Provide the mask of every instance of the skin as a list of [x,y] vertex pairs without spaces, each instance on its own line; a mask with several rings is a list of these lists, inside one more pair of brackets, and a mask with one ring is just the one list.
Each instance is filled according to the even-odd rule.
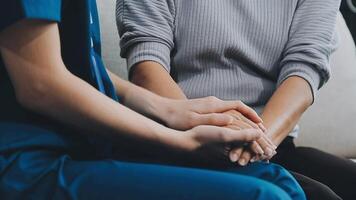
[[[161,97],[121,79],[110,73],[119,95],[126,106],[119,104],[101,93],[84,81],[67,70],[61,56],[59,31],[57,23],[33,20],[23,20],[0,32],[0,51],[11,80],[14,86],[17,100],[24,108],[78,128],[85,134],[96,134],[114,141],[126,137],[159,145],[188,153],[194,153],[200,148],[209,149],[205,152],[221,152],[226,145],[244,142],[249,142],[259,139],[262,133],[254,129],[242,130],[235,130],[218,127],[229,125],[233,119],[228,115],[220,113],[228,110],[235,109],[256,120],[261,121],[257,114],[239,101],[222,101],[213,97],[191,100],[173,100]],[[167,125],[178,130],[168,128],[138,113],[138,112],[163,122]]]
[[[273,142],[277,146],[287,137],[289,133],[295,126],[299,120],[302,115],[313,102],[312,92],[310,87],[308,83],[303,79],[297,76],[293,76],[286,79],[277,89],[266,105],[264,110],[261,115],[265,125],[266,129],[266,134]],[[244,161],[249,161],[254,155],[244,149],[243,153],[237,152],[240,153],[240,158],[246,160]],[[259,160],[256,156],[253,160]],[[270,159],[273,157],[262,158],[265,159]]]
[[[146,61],[138,64],[133,72],[130,77],[131,77],[132,82],[153,92],[157,94],[168,98],[183,99],[187,99],[182,91],[160,64],[150,61]],[[224,112],[234,118],[232,125],[227,127],[237,130],[240,130],[253,128],[262,130],[264,131],[265,129],[261,121],[255,119],[245,115],[242,113],[235,110],[231,110]],[[261,138],[257,141],[252,142],[248,149],[253,153],[262,157],[263,158],[267,158],[273,156],[276,152],[275,153],[276,146],[272,142],[267,136],[263,134]],[[230,159],[233,163],[239,160],[239,150],[241,155],[243,148],[237,148],[232,150],[229,154]],[[247,163],[238,162],[241,165],[246,165]],[[162,81],[166,80],[166,82]]]
[[[296,125],[304,111],[310,106],[313,100],[310,85],[303,79],[297,76],[293,76],[286,79],[277,89],[268,102],[261,116],[263,121],[263,124],[245,116],[235,110],[224,112],[234,117],[233,125],[228,127],[240,130],[254,128],[259,128],[265,133],[259,140],[252,142],[249,146],[236,148],[230,151],[230,160],[243,166],[251,162],[259,160],[270,160],[276,153],[276,149],[283,139],[287,137],[292,128]],[[135,66],[131,73],[131,81],[136,84],[153,92],[162,96],[171,98],[182,99],[186,98],[179,86],[174,82],[167,71],[158,63],[150,61],[144,61]]]

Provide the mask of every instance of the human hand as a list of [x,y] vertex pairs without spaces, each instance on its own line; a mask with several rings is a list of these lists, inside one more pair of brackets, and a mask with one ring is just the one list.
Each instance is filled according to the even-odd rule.
[[229,152],[226,152],[226,149],[232,149],[230,148],[241,147],[245,143],[251,142],[257,140],[261,137],[262,133],[259,129],[250,129],[236,130],[229,128],[210,126],[205,125],[203,126],[198,126],[192,129],[185,132],[182,137],[185,137],[186,139],[184,143],[187,151],[197,154],[201,157],[206,157],[204,158],[210,159],[213,157],[226,158],[227,160],[229,156]]
[[[261,138],[256,141],[251,142],[250,144],[247,144],[243,147],[238,147],[230,151],[229,157],[232,162],[238,162],[242,166],[244,166],[250,162],[256,161],[262,159],[268,160],[272,158],[276,153],[276,146],[272,142],[267,136],[266,134],[262,134]],[[248,119],[236,110],[232,110],[224,112],[234,117],[233,123],[227,127],[237,130],[246,129],[252,128],[259,129],[264,132],[267,131],[261,123],[257,124]]]
[[196,99],[188,100],[180,100],[166,99],[162,102],[163,112],[161,112],[160,118],[168,127],[180,130],[187,130],[200,125],[226,126],[233,122],[234,117],[230,115],[222,112],[230,110],[234,110],[238,111],[241,115],[250,120],[256,123],[260,123],[263,121],[261,119],[254,110],[244,104],[240,101],[224,101],[219,99],[215,97],[207,97],[205,98]]

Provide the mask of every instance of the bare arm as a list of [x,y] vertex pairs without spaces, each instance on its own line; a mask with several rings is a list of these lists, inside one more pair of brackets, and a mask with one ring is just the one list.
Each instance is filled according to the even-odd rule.
[[[186,99],[185,95],[179,87],[170,76],[168,72],[158,63],[150,61],[145,61],[137,64],[133,69],[131,73],[131,78],[132,82],[153,92],[159,95],[170,98],[179,99]],[[239,165],[246,165],[252,156],[252,152],[258,155],[266,155],[271,156],[275,154],[275,147],[267,136],[263,134],[261,138],[256,142],[251,143],[251,153],[241,155],[243,152],[243,148],[239,148],[233,149],[230,153],[230,160],[233,162],[239,161]],[[263,130],[265,129],[261,123],[260,119],[256,113],[249,108],[250,111],[244,111],[240,109],[235,110],[233,109],[226,111],[225,113],[231,116],[233,116],[234,120],[229,127],[237,130],[253,128],[259,128],[259,125]],[[245,157],[245,162],[238,159]]]
[[139,63],[132,69],[130,78],[133,83],[137,85],[147,89],[161,96],[174,99],[186,99],[186,96],[169,74],[159,63],[151,61],[145,61]]
[[[72,74],[67,70],[61,58],[58,25],[54,23],[39,21],[31,21],[23,20],[0,33],[0,51],[13,84],[18,102],[24,107],[32,111],[65,123],[84,129],[93,134],[117,140],[122,136],[130,137],[184,151],[191,151],[211,143],[224,143],[256,140],[260,134],[254,130],[244,131],[234,131],[222,128],[205,126],[186,131],[187,134],[181,134],[177,131],[165,127],[125,107],[102,94],[90,85]],[[162,98],[146,91],[144,95],[148,102],[159,105]],[[143,93],[138,90],[131,92],[135,88],[126,82],[122,81],[124,98],[131,93]],[[234,106],[237,104],[230,101],[229,106]],[[125,98],[129,104],[130,98]]]
[[267,129],[267,134],[271,137],[273,142],[277,145],[279,145],[292,129],[296,125],[304,111],[310,106],[313,100],[311,89],[309,85],[305,80],[297,76],[293,76],[288,78],[280,85],[271,98],[268,102],[261,116]]
[[[55,119],[81,128],[90,130],[94,133],[106,134],[105,137],[117,138],[118,134],[127,134],[133,137],[137,137],[144,140],[159,141],[168,145],[173,145],[174,140],[168,138],[174,136],[174,132],[136,113],[112,100],[99,92],[90,85],[74,75],[67,70],[61,58],[59,34],[57,24],[38,21],[21,21],[1,33],[0,47],[2,56],[6,65],[9,74],[15,88],[16,95],[19,103],[28,109],[51,117]],[[172,134],[161,134],[167,132]]]
[[[183,92],[175,81],[171,77],[169,73],[158,63],[150,61],[145,61],[137,64],[131,73],[132,82],[157,94],[164,97],[172,99],[187,99]],[[237,111],[242,114],[238,118],[243,118],[249,121],[249,124],[256,123],[261,123],[262,121],[255,111],[249,107],[238,101],[241,106],[230,109],[220,109],[210,110],[213,112],[220,113],[227,112],[228,115],[232,115],[228,111],[233,110]],[[222,123],[212,123],[211,121],[210,125],[222,126]],[[236,118],[234,115],[233,118]]]

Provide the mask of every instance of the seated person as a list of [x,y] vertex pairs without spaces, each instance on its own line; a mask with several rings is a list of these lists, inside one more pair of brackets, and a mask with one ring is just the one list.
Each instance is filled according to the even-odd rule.
[[[220,172],[212,170],[187,168],[138,162],[132,163],[115,159],[113,152],[119,142],[129,138],[130,145],[140,149],[136,142],[151,144],[153,148],[168,149],[190,155],[195,153],[197,157],[215,154],[227,158],[225,151],[257,140],[263,135],[259,129],[236,130],[219,126],[228,126],[233,119],[225,114],[214,114],[234,109],[253,119],[257,123],[262,122],[258,115],[238,101],[222,101],[215,98],[207,98],[192,100],[172,100],[161,97],[129,83],[106,71],[101,60],[98,19],[95,0],[74,1],[70,0],[38,0],[34,1],[16,0],[9,0],[0,2],[0,142],[0,189],[1,199],[131,199],[293,199],[302,200],[306,198],[299,185],[287,171],[277,165],[259,162],[249,167]],[[165,127],[140,114],[162,121],[172,128]],[[167,151],[164,157],[171,157]]]
[[[126,57],[131,81],[162,96],[177,99],[189,99],[203,97],[212,95],[224,100],[241,100],[261,114],[268,138],[278,147],[276,157],[265,145],[268,139],[262,138],[250,146],[254,148],[259,145],[268,156],[264,157],[259,156],[249,147],[235,149],[230,153],[231,159],[239,165],[244,166],[253,161],[264,159],[269,159],[295,172],[296,178],[302,183],[309,199],[354,199],[356,195],[356,164],[313,148],[295,147],[294,140],[298,133],[297,123],[302,114],[313,102],[319,88],[325,84],[330,76],[329,57],[336,44],[334,35],[336,18],[340,2],[339,0],[318,0],[232,1],[207,0],[203,1],[183,1],[163,0],[151,1],[117,0],[117,17],[118,27],[121,38],[121,56]],[[235,111],[226,112],[240,119],[240,114]],[[249,128],[254,125],[249,124],[244,128]]]

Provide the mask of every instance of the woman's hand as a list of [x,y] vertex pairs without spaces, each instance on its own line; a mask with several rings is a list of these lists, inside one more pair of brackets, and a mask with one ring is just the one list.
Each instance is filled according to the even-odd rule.
[[[276,147],[269,138],[266,134],[262,134],[261,138],[251,143],[244,147],[238,147],[231,150],[229,155],[232,162],[238,162],[242,166],[246,165],[248,162],[260,159],[269,159],[276,154]],[[236,110],[231,110],[224,113],[231,115],[230,116],[234,117],[233,123],[227,127],[237,130],[254,128],[259,129],[263,132],[267,131],[261,123],[257,124],[248,119]]]
[[203,125],[205,126],[198,126],[192,129],[185,132],[182,137],[186,139],[184,143],[185,150],[194,153],[199,155],[197,156],[208,158],[206,159],[211,159],[212,157],[216,157],[229,159],[229,153],[225,150],[228,149],[241,146],[245,143],[255,141],[261,137],[262,133],[259,129],[253,129],[235,130],[228,128]]
[[257,114],[254,110],[244,104],[240,101],[223,101],[215,97],[208,97],[204,98],[188,100],[179,100],[165,99],[161,105],[162,110],[159,115],[161,120],[168,126],[175,129],[181,130],[185,130],[190,129],[199,125],[229,126],[233,121],[234,117],[230,115],[222,112],[231,110],[235,110],[239,113],[245,118],[250,120],[252,123],[256,123],[258,124],[262,122],[261,118]]

